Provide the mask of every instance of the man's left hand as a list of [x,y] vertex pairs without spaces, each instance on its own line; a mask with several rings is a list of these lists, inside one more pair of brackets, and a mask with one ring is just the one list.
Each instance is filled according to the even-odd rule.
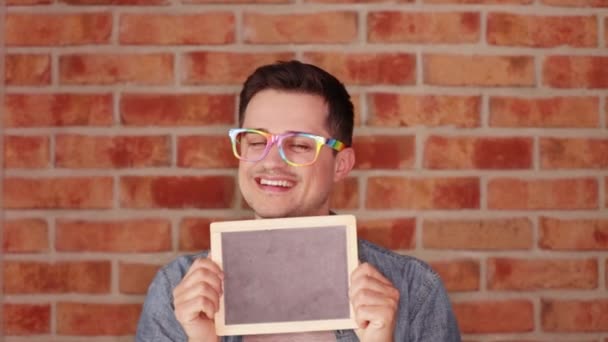
[[399,292],[386,277],[383,276],[378,270],[368,263],[361,263],[351,275],[351,287],[349,293],[350,300],[353,307],[356,321],[359,328],[355,331],[358,337],[361,341],[387,341],[385,342],[393,341],[393,333],[395,326],[395,320],[399,302]]

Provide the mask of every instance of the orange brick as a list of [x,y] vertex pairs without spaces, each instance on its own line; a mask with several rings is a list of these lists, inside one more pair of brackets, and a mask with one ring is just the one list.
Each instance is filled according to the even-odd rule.
[[112,17],[110,13],[44,14],[10,13],[6,16],[5,29],[5,42],[7,46],[52,46],[98,44],[109,43],[112,27]]
[[608,7],[608,0],[542,0],[543,3],[547,5],[561,6],[572,7]]
[[415,83],[416,77],[416,58],[414,54],[400,53],[350,53],[328,52],[304,52],[304,58],[306,61],[316,65],[324,69],[338,78],[345,84],[364,85],[386,84],[395,85],[410,85]]
[[264,64],[269,64],[280,60],[284,61],[294,59],[294,54],[290,52],[272,53],[247,53],[202,51],[204,52],[194,52],[185,54],[182,58],[182,63],[184,72],[182,75],[182,81],[187,84],[234,84],[240,86],[251,73],[258,67]]
[[109,221],[92,221],[58,219],[55,245],[58,251],[81,252],[158,252],[171,250],[171,226],[168,221],[160,219],[140,219]]
[[7,85],[12,85],[21,86],[30,85],[34,86],[39,85],[49,85],[51,82],[51,62],[50,55],[44,54],[7,54],[5,57],[5,72],[4,83]]
[[541,138],[540,145],[541,166],[545,169],[573,169],[577,168],[592,169],[604,169],[608,168],[608,139],[580,138]]
[[[393,0],[304,0],[305,3],[337,3],[348,4],[367,3],[377,3],[396,2]],[[402,3],[407,2],[412,2],[415,0],[400,0],[398,1]]]
[[558,128],[590,128],[599,126],[599,99],[596,97],[566,97],[532,98],[492,97],[490,100],[490,126],[503,127],[535,127]]
[[525,259],[503,258],[490,258],[488,261],[488,288],[492,290],[528,290],[551,289],[593,289],[598,287],[598,259],[574,259],[570,260],[564,259]]
[[392,219],[369,219],[359,220],[357,224],[357,236],[362,239],[366,240],[392,250],[398,250],[411,249],[415,247],[415,242],[416,218],[394,218]]
[[590,178],[555,179],[533,179],[529,180],[505,178],[490,180],[488,186],[488,206],[492,209],[593,209],[598,207],[598,183],[596,179]]
[[427,54],[423,56],[424,62],[424,84],[450,86],[535,86],[534,63],[533,57],[528,56],[504,56],[472,55],[449,55]]
[[355,177],[349,177],[338,183],[336,185],[332,193],[331,202],[330,207],[337,209],[355,209],[359,207],[359,190],[358,179]]
[[230,125],[235,123],[235,96],[228,94],[124,94],[121,98],[120,107],[122,123],[127,125],[142,126],[192,126],[215,125]]
[[64,3],[71,5],[165,5],[169,4],[169,0],[58,0],[59,2]]
[[293,1],[294,0],[182,0],[183,3],[197,3],[201,4],[206,3],[211,3],[234,4],[240,4],[251,3],[255,4],[274,3],[289,3]]
[[25,336],[29,335],[46,334],[50,333],[51,317],[51,308],[50,304],[30,304],[8,303],[3,303],[3,328],[4,336],[10,336],[21,335]]
[[557,250],[608,250],[608,219],[595,219],[591,218],[585,219],[564,219],[545,217],[541,217],[539,223],[539,246],[544,249]]
[[354,144],[356,151],[356,162],[355,167],[359,169],[407,169],[413,167],[415,155],[415,136],[395,136],[377,135],[375,136],[356,136],[354,139]]
[[[57,334],[62,335],[95,336],[108,335],[132,335],[135,333],[139,316],[141,312],[141,304],[114,304],[63,302],[59,302],[56,309],[57,329]],[[90,317],[97,317],[94,320]]]
[[178,138],[178,153],[177,162],[179,167],[198,168],[236,168],[238,165],[238,160],[233,154],[229,136],[227,134],[220,136],[184,136]]
[[542,329],[547,332],[559,332],[563,333],[570,332],[604,332],[608,331],[608,299],[598,298],[591,300],[569,300],[547,299],[542,300],[541,305],[541,311]]
[[465,5],[472,4],[495,5],[518,4],[525,5],[533,3],[533,0],[423,0],[424,3],[433,4],[461,4]]
[[542,74],[543,72],[543,84],[556,88],[608,88],[608,56],[549,56],[544,59]]
[[51,0],[9,0],[5,2],[7,6],[23,6],[42,5],[47,5],[51,3]]
[[202,44],[226,44],[235,42],[235,19],[233,14],[229,12],[208,12],[203,14],[187,14],[183,15],[167,14],[123,14],[120,18],[120,29],[119,39],[121,44],[137,44],[172,45],[185,44],[189,45]]
[[37,253],[49,251],[49,246],[48,229],[46,221],[39,219],[15,219],[4,221],[3,226],[3,241],[2,239],[3,246],[2,250],[6,253]]
[[8,209],[98,209],[111,208],[113,196],[113,179],[110,177],[89,177],[81,178],[75,177],[69,178],[44,178],[40,179],[26,178],[5,178],[3,189],[4,207]]
[[451,292],[464,291],[474,291],[479,289],[480,279],[480,266],[479,261],[467,259],[461,260],[439,261],[430,262],[430,266],[440,275],[446,289]]
[[373,209],[470,209],[479,208],[480,194],[480,188],[479,179],[474,177],[462,178],[423,178],[419,179],[399,177],[369,177],[367,187],[366,208]]
[[149,286],[160,267],[159,265],[133,263],[119,262],[119,289],[121,293],[130,294],[146,294]]
[[373,93],[367,96],[370,108],[371,116],[367,123],[367,125],[392,127],[397,126],[414,126],[418,125],[435,126],[453,125],[459,127],[478,127],[480,123],[481,97],[477,96],[422,95],[397,94],[385,93]]
[[90,136],[74,134],[61,134],[56,136],[55,155],[56,167],[73,168],[117,168],[163,166],[170,166],[170,138],[166,136]]
[[121,191],[120,195],[121,207],[128,208],[230,208],[234,201],[235,179],[231,176],[203,176],[197,177],[193,176],[175,177],[165,176],[150,177],[126,176],[121,178],[120,185]]
[[381,11],[369,13],[367,18],[368,26],[367,38],[369,42],[378,43],[470,43],[479,41],[480,33],[480,13],[468,12],[401,12]]
[[489,43],[493,45],[510,46],[553,47],[565,45],[575,47],[596,47],[598,31],[596,16],[554,16],[520,15],[508,13],[490,13],[488,16],[487,38]]
[[98,294],[110,292],[111,269],[111,265],[110,261],[93,261],[61,262],[53,263],[30,261],[6,261],[4,264],[4,293],[13,294],[61,293],[83,293]]
[[533,235],[532,224],[530,220],[526,218],[510,218],[508,219],[480,219],[476,220],[472,219],[467,220],[443,219],[425,219],[423,225],[423,244],[425,248],[430,249],[496,250],[517,249],[530,249],[533,245]]
[[60,83],[65,84],[91,84],[108,85],[117,84],[158,85],[170,85],[173,81],[173,56],[169,54],[158,53],[154,54],[123,54],[76,54],[59,56],[59,67]]
[[432,169],[530,169],[532,165],[532,154],[533,142],[532,138],[516,137],[461,137],[439,136],[430,136],[427,141],[424,152],[424,167]]
[[462,333],[496,333],[519,332],[531,332],[534,328],[534,321],[533,304],[527,300],[516,300],[490,301],[462,302],[453,304],[453,308],[456,315]]
[[355,41],[357,38],[357,13],[353,12],[330,12],[278,14],[273,14],[253,13],[249,12],[244,14],[243,22],[244,38],[245,42],[250,43],[269,43],[273,44],[280,43],[298,44],[299,43],[346,43]]
[[4,136],[4,168],[45,168],[49,166],[50,160],[50,155],[49,138],[46,136]]
[[216,220],[209,218],[195,218],[191,217],[189,218],[185,218],[181,221],[179,231],[179,251],[193,251],[210,250],[210,224]]
[[71,94],[63,93],[61,94],[9,94],[5,95],[4,125],[8,127],[36,127],[59,126],[108,126],[112,124],[113,118],[112,94]]

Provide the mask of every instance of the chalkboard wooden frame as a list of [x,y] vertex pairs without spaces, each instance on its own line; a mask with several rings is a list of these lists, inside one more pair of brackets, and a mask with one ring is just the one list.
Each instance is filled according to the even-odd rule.
[[[225,296],[221,296],[219,312],[215,316],[216,333],[220,336],[299,332],[352,329],[356,328],[353,309],[348,298],[348,289],[350,285],[350,275],[358,265],[356,226],[356,218],[351,215],[333,215],[325,216],[249,220],[216,222],[212,223],[210,228],[211,258],[225,271],[224,287],[225,295],[231,284],[236,284],[239,273],[231,274],[230,270],[244,269],[248,267],[264,267],[263,263],[264,259],[271,260],[275,270],[279,258],[269,258],[267,248],[258,248],[260,255],[256,257],[256,248],[242,248],[244,242],[248,247],[257,243],[269,245],[268,239],[291,237],[292,241],[282,240],[288,243],[274,243],[274,247],[280,249],[295,242],[294,238],[301,239],[303,235],[317,239],[315,245],[326,245],[326,241],[336,242],[335,248],[316,248],[309,243],[304,246],[296,246],[310,259],[306,261],[316,265],[322,265],[319,270],[329,264],[323,261],[328,259],[337,261],[329,263],[333,271],[318,271],[321,275],[320,284],[330,291],[340,291],[338,295],[330,298],[339,298],[329,314],[323,313],[316,317],[308,317],[304,320],[297,319],[284,321],[284,315],[281,319],[261,322],[256,321],[260,316],[248,322],[243,319],[237,322],[232,318],[239,315],[234,308],[228,308]],[[310,281],[311,273],[315,272],[316,267],[310,272],[310,268],[303,274],[296,274],[303,279],[293,279],[293,271],[289,264],[285,264],[285,268],[278,269],[290,271],[290,279],[280,282],[281,286],[291,286],[299,281]],[[282,289],[262,289],[273,293],[255,297],[273,298]],[[249,256],[249,264],[238,265],[235,260],[243,260],[243,249]],[[240,238],[241,247],[231,251],[226,249],[227,245],[234,247]],[[268,307],[278,308],[281,303],[267,303]],[[333,302],[327,299],[328,293],[324,299],[318,299],[322,303]],[[341,263],[343,252],[346,258],[345,262]],[[310,304],[318,307],[325,304]],[[242,284],[250,284],[248,279]],[[327,275],[338,278],[329,279]],[[314,281],[315,287],[320,281]],[[235,290],[228,293],[239,293]]]

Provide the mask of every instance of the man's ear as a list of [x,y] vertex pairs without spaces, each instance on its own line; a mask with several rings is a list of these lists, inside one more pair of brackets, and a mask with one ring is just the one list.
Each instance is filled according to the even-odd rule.
[[334,175],[334,182],[337,182],[347,177],[351,170],[353,169],[355,161],[355,154],[354,149],[349,147],[350,148],[346,148],[337,154],[336,157]]

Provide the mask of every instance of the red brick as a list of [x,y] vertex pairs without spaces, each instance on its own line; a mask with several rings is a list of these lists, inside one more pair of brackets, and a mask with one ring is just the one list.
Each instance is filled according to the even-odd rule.
[[50,160],[50,156],[49,138],[46,136],[4,136],[4,168],[45,168],[49,166]]
[[37,127],[60,126],[108,126],[112,124],[113,118],[112,94],[71,94],[63,93],[61,94],[6,94],[5,99],[4,125],[8,127]]
[[178,153],[177,162],[179,167],[198,168],[236,168],[238,165],[238,160],[233,154],[229,136],[227,134],[220,136],[184,136],[178,138]]
[[362,169],[408,169],[413,167],[415,155],[415,136],[397,136],[377,135],[375,136],[356,136],[354,139],[354,144],[356,151],[356,161],[355,168]]
[[349,177],[338,183],[337,183],[332,192],[330,207],[337,209],[355,209],[359,208],[359,201],[360,193],[359,189],[358,180],[356,177]]
[[121,98],[120,107],[122,123],[126,125],[143,126],[185,126],[230,125],[235,123],[235,96],[228,94],[124,94]]
[[170,138],[166,136],[91,136],[72,134],[62,134],[56,136],[55,155],[56,167],[73,168],[116,168],[139,167],[170,166]]
[[490,258],[488,261],[488,288],[492,290],[529,290],[552,289],[593,289],[598,287],[598,259],[573,259],[569,260],[565,259],[525,259],[503,258]]
[[545,217],[541,217],[539,223],[539,246],[544,249],[557,250],[608,250],[608,219],[595,219],[591,218],[583,219],[564,219]]
[[[395,0],[304,0],[305,3],[337,3],[348,4],[367,3],[378,3],[395,2]],[[413,2],[413,0],[400,0],[398,1],[403,3],[407,2]]]
[[[57,334],[62,335],[95,336],[108,335],[132,335],[135,333],[139,316],[141,312],[141,304],[114,304],[63,302],[59,302],[56,309],[57,325]],[[95,320],[90,318],[95,316]]]
[[591,169],[608,169],[608,139],[580,138],[541,138],[540,145],[541,166],[545,169],[574,169],[578,168]]
[[291,44],[310,43],[346,43],[355,41],[357,38],[357,12],[317,12],[315,13],[269,14],[259,13],[245,13],[243,20],[244,40],[248,43],[259,43],[266,44],[287,43]]
[[211,3],[234,4],[241,4],[250,3],[254,4],[275,3],[289,3],[294,1],[292,0],[182,0],[183,3],[196,3],[200,4]]
[[604,332],[608,331],[608,299],[598,298],[590,300],[569,300],[547,299],[542,300],[541,305],[541,310],[542,330],[548,332],[559,332],[563,333],[570,332]]
[[462,333],[488,333],[529,332],[534,329],[534,321],[533,304],[527,300],[516,300],[490,301],[466,302],[454,303],[453,308],[458,320],[459,326]]
[[478,127],[480,124],[481,96],[421,95],[378,93],[373,93],[368,96],[370,116],[367,125],[392,127],[397,126],[414,126],[418,125],[433,126],[440,126],[451,125],[459,127]]
[[426,249],[447,249],[470,250],[497,250],[520,249],[530,249],[533,245],[533,230],[531,221],[526,218],[510,218],[508,219],[471,219],[467,220],[445,219],[425,219],[423,225],[423,244]]
[[5,42],[7,46],[56,46],[73,45],[100,44],[109,43],[112,27],[112,17],[110,13],[40,14],[16,13],[9,13],[6,18],[5,27]]
[[4,83],[7,85],[23,86],[28,85],[36,86],[43,85],[49,85],[51,82],[51,62],[50,55],[44,54],[7,54],[5,57],[5,72]]
[[171,45],[220,44],[234,43],[235,39],[235,19],[233,14],[229,12],[207,12],[200,14],[186,14],[182,15],[168,14],[123,14],[120,18],[120,28],[119,39],[121,44],[137,44]]
[[532,165],[532,154],[533,142],[532,138],[516,137],[461,137],[439,136],[430,136],[427,141],[424,152],[424,167],[432,169],[530,169]]
[[430,266],[440,275],[446,289],[451,292],[464,291],[474,291],[479,289],[480,279],[480,265],[478,261],[464,259],[462,260],[438,261],[430,262]]
[[181,80],[187,84],[232,84],[240,86],[251,73],[258,67],[264,64],[269,64],[281,60],[290,60],[294,58],[294,54],[290,52],[268,53],[249,53],[201,51],[203,52],[194,52],[185,54],[182,58],[183,72]]
[[113,192],[113,179],[110,177],[87,177],[83,178],[73,177],[69,178],[44,178],[40,179],[26,178],[5,178],[3,189],[4,207],[8,209],[101,209],[112,207]]
[[542,0],[543,3],[547,5],[561,6],[572,7],[608,7],[608,0]]
[[158,252],[171,250],[171,223],[162,219],[139,219],[108,221],[92,221],[59,219],[57,223],[56,244],[57,251],[81,252]]
[[48,334],[50,333],[51,308],[50,304],[31,304],[3,303],[3,328],[4,336]]
[[500,56],[478,55],[450,55],[426,54],[424,57],[424,83],[431,85],[456,86],[535,86],[534,61],[531,56]]
[[179,235],[179,251],[193,251],[210,250],[210,224],[215,220],[212,218],[185,218],[180,222]]
[[13,220],[8,220],[3,222],[3,241],[2,239],[3,246],[2,250],[6,253],[37,253],[49,251],[49,246],[48,229],[46,221],[39,219],[15,219]]
[[400,12],[382,11],[369,13],[367,18],[368,26],[367,38],[369,42],[378,43],[471,43],[479,41],[480,33],[480,13],[468,12]]
[[487,38],[489,43],[493,45],[510,46],[545,47],[567,46],[576,47],[597,47],[597,39],[598,31],[596,16],[554,16],[520,15],[508,13],[491,13],[488,15]]
[[169,0],[58,0],[59,2],[64,3],[71,5],[167,5],[170,3]]
[[520,179],[503,178],[490,180],[488,186],[488,207],[492,209],[593,209],[598,207],[598,183],[596,179],[590,178],[555,179],[532,179],[528,180]]
[[525,5],[533,3],[533,0],[423,0],[424,3],[433,4],[461,4],[465,5],[472,4],[495,5],[499,5],[518,4]]
[[416,79],[416,56],[412,54],[402,53],[351,53],[329,52],[304,52],[304,59],[308,62],[317,65],[335,76],[345,84],[364,85],[386,84],[391,85],[411,85],[415,83]]
[[160,267],[159,265],[149,264],[131,263],[121,262],[119,265],[119,289],[121,293],[128,294],[146,294],[149,286]]
[[59,56],[59,67],[60,83],[65,84],[97,84],[101,85],[124,84],[149,85],[171,85],[174,77],[173,65],[174,63],[172,54],[155,53],[147,54],[76,54]]
[[51,0],[8,0],[4,3],[8,6],[25,6],[42,5],[46,5],[51,4]]
[[3,266],[4,270],[4,283],[3,285],[4,293],[11,294],[64,293],[85,293],[98,294],[110,292],[111,269],[111,265],[110,261],[96,261],[60,262],[52,263],[32,261],[5,261]]
[[558,128],[590,128],[599,126],[599,101],[597,97],[566,97],[532,98],[492,97],[490,100],[490,126],[501,127],[535,127]]
[[392,250],[398,250],[411,249],[415,247],[416,218],[394,218],[392,219],[369,219],[359,220],[357,224],[357,236],[362,239],[366,240]]
[[463,178],[423,178],[419,179],[399,177],[369,177],[367,187],[366,208],[373,209],[470,209],[479,208],[480,195],[479,180],[473,177]]
[[608,88],[608,56],[549,56],[545,58],[543,66],[543,84],[556,88],[599,88],[603,89]]
[[128,208],[230,208],[234,201],[235,179],[231,176],[202,176],[198,177],[192,176],[176,177],[164,176],[150,177],[126,176],[121,179],[120,185],[121,191],[120,195],[121,207]]

